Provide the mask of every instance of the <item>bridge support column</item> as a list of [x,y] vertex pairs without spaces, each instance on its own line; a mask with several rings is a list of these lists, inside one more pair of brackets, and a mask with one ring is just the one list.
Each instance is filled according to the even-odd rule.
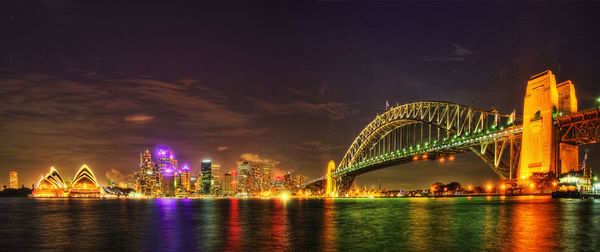
[[527,88],[524,103],[522,144],[518,174],[517,175],[519,180],[526,180],[535,172],[554,172],[557,176],[563,172],[568,172],[572,166],[577,166],[578,158],[578,154],[577,147],[560,144],[560,140],[554,125],[554,118],[560,115],[577,111],[577,103],[573,84],[569,81],[561,83],[557,85],[554,74],[549,70],[531,77],[527,84]]
[[328,163],[326,179],[327,180],[326,185],[325,196],[328,197],[334,197],[337,192],[336,191],[336,183],[334,179],[332,177],[332,172],[334,172],[336,168],[335,166],[335,162],[332,160]]
[[518,179],[523,180],[528,179],[535,172],[556,172],[557,137],[554,131],[553,120],[553,114],[557,113],[558,96],[555,77],[551,71],[546,71],[530,78],[528,82],[524,101],[523,124],[523,129],[521,155],[521,160],[518,175]]
[[[557,85],[558,99],[558,116],[560,116],[572,113],[577,112],[578,109],[574,86],[571,81],[565,81]],[[566,173],[573,169],[577,169],[579,164],[578,160],[579,154],[579,150],[577,145],[573,145],[565,143],[559,143],[559,167],[556,174],[559,175],[562,173]],[[561,141],[559,133],[557,136],[557,141]],[[557,131],[558,134],[558,128]]]

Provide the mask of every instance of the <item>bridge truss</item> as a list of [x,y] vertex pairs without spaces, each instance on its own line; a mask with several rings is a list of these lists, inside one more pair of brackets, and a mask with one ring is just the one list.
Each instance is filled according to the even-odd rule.
[[600,109],[593,109],[591,110],[586,110],[556,118],[555,122],[560,134],[560,141],[566,143],[577,145],[600,143]]
[[[515,126],[517,118],[514,114],[500,114],[496,110],[488,111],[453,103],[441,102],[416,102],[395,107],[378,116],[368,125],[361,132],[352,143],[336,169],[332,174],[332,179],[336,180],[337,191],[343,193],[349,189],[355,177],[363,173],[403,163],[426,159],[434,159],[439,158],[457,153],[473,151],[501,178],[514,178],[516,171],[520,149],[522,127]],[[307,183],[306,186],[322,185],[325,177],[321,177]]]

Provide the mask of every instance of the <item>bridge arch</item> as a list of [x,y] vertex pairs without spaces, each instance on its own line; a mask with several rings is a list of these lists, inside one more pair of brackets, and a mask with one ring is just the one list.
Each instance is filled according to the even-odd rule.
[[[454,103],[434,101],[420,101],[406,104],[392,108],[377,117],[364,128],[352,143],[339,164],[334,174],[338,190],[344,191],[350,187],[356,175],[373,170],[393,165],[395,162],[385,162],[386,160],[406,162],[406,155],[400,155],[396,160],[389,154],[408,153],[431,153],[423,157],[434,158],[438,155],[472,151],[501,178],[508,178],[513,173],[517,158],[512,155],[518,151],[514,144],[521,140],[512,133],[522,130],[518,129],[504,130],[514,125],[517,118],[514,112],[510,114],[499,113],[494,109],[488,111],[464,105]],[[412,148],[416,146],[418,150],[431,149],[431,151],[416,151]],[[502,157],[511,154],[508,162]],[[443,143],[447,147],[439,148],[439,143]],[[458,143],[465,142],[465,144],[448,144],[455,141]],[[509,144],[510,151],[504,152]],[[412,138],[406,134],[413,134]],[[383,164],[378,160],[384,160]]]
[[[384,137],[394,130],[408,125],[421,124],[431,126],[437,130],[442,131],[446,138],[467,135],[483,131],[487,131],[500,125],[512,125],[515,119],[514,115],[502,114],[495,111],[487,111],[467,106],[454,103],[431,101],[422,101],[410,103],[395,107],[376,117],[372,122],[367,125],[355,139],[345,154],[338,166],[338,169],[353,165],[362,158],[364,158],[366,150],[376,144]],[[432,134],[428,134],[428,141],[421,140],[420,142],[430,144]]]

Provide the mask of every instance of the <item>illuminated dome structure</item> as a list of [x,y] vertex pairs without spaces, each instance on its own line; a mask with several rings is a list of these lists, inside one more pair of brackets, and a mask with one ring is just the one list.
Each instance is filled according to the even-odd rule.
[[66,193],[67,187],[62,177],[58,171],[52,166],[50,170],[46,175],[41,177],[32,193],[32,197],[66,197],[69,195]]
[[76,173],[72,184],[69,193],[69,197],[101,197],[104,193],[103,189],[99,185],[95,176],[91,169],[87,165],[83,165]]
[[42,198],[73,197],[88,197],[96,198],[104,196],[104,191],[100,186],[92,170],[87,165],[83,165],[76,173],[70,186],[67,185],[58,171],[53,166],[45,176],[42,176],[32,193],[31,197]]

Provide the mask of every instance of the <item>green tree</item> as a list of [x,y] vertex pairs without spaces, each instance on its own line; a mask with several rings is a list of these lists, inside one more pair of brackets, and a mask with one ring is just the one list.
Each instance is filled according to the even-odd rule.
[[550,171],[551,172],[534,172],[529,178],[534,184],[535,182],[535,187],[543,191],[554,188],[553,187],[553,182],[557,181],[556,180],[556,177],[554,173]]

